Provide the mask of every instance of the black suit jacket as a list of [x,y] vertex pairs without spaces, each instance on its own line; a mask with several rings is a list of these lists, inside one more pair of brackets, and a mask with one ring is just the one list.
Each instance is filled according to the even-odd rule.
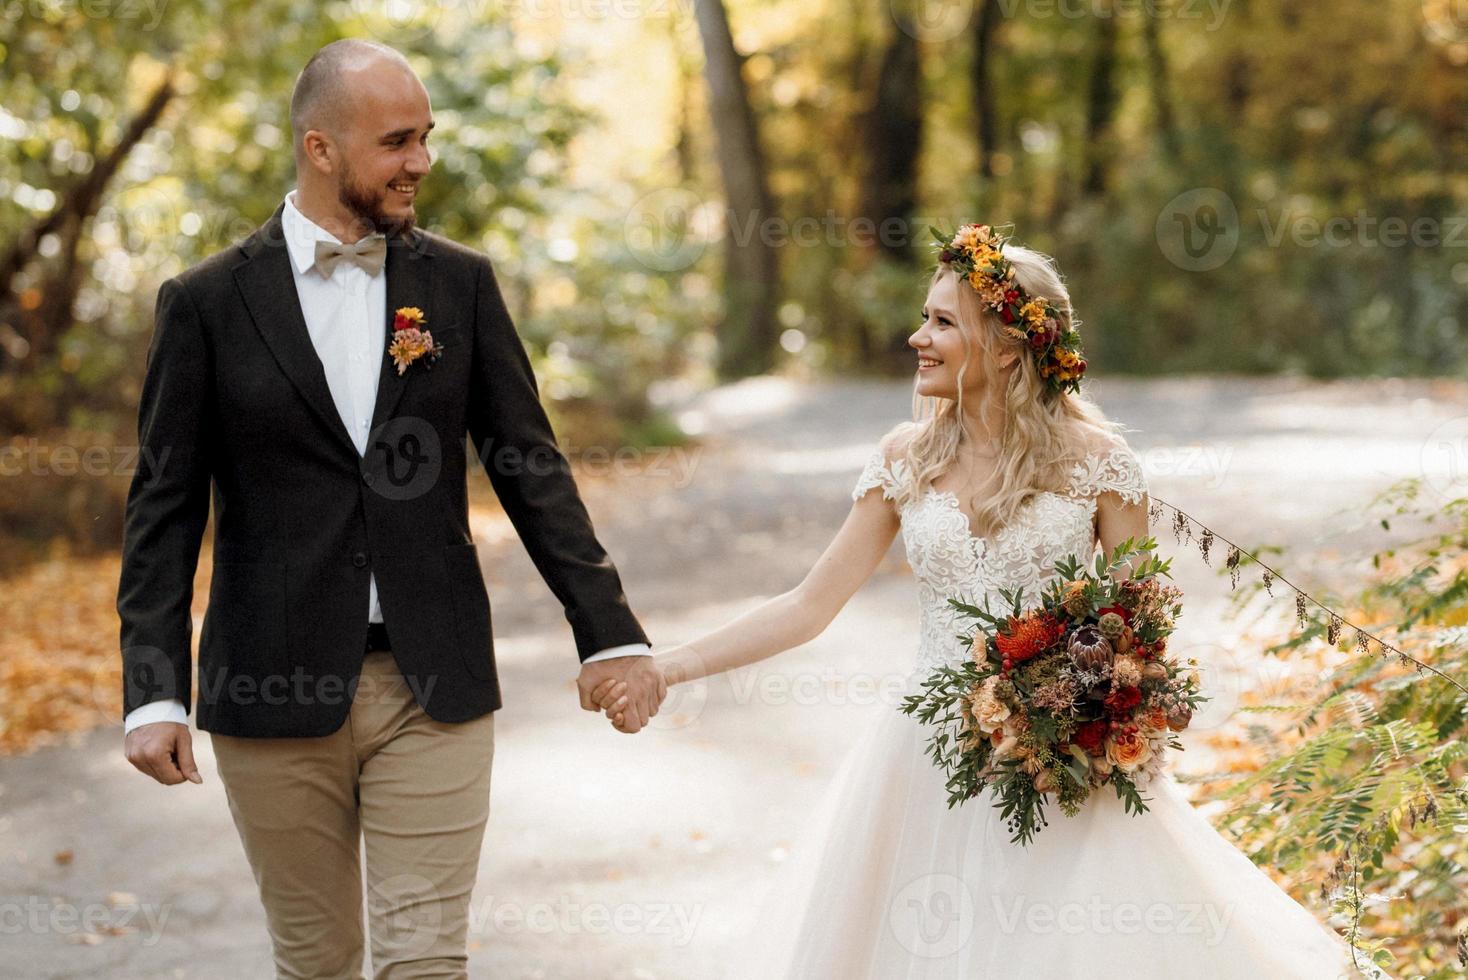
[[420,307],[443,355],[430,369],[418,361],[400,375],[384,349],[368,450],[360,457],[336,410],[297,297],[282,230],[283,204],[254,235],[165,282],[159,292],[139,415],[140,463],[129,490],[119,596],[125,713],[151,701],[176,697],[191,706],[191,587],[213,490],[215,525],[212,586],[200,636],[197,725],[202,730],[240,736],[318,736],[334,732],[347,717],[364,654],[371,573],[395,657],[423,709],[437,721],[462,722],[501,707],[492,646],[490,605],[467,519],[465,433],[540,574],[563,605],[582,660],[610,646],[647,641],[625,598],[617,571],[600,544],[537,396],[534,377],[486,256],[422,229],[391,240],[385,269],[388,335],[396,308]]

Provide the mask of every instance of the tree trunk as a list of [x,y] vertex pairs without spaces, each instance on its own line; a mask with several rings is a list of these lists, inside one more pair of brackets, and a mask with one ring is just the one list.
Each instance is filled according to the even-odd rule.
[[742,56],[736,51],[722,0],[695,0],[695,13],[705,53],[711,119],[716,135],[717,154],[726,197],[728,225],[725,241],[725,317],[719,329],[718,372],[724,378],[734,378],[766,372],[773,366],[777,341],[778,267],[774,241],[760,232],[763,224],[775,216],[755,119],[742,73]]
[[697,68],[686,47],[681,42],[682,12],[678,16],[670,19],[668,29],[677,68],[677,122],[674,146],[674,157],[680,182],[687,185],[694,181],[696,174],[694,126],[694,109]]
[[9,296],[16,276],[36,255],[41,240],[47,235],[59,230],[73,217],[90,218],[100,204],[105,187],[137,144],[156,123],[174,94],[171,73],[162,82],[110,152],[104,157],[66,193],[53,211],[17,236],[9,251],[0,262],[0,297]]
[[[892,9],[896,21],[881,59],[873,100],[864,120],[865,143],[868,160],[859,213],[872,222],[876,232],[875,246],[878,254],[902,263],[911,263],[913,256],[911,236],[907,233],[917,204],[918,161],[923,135],[923,119],[921,99],[921,65],[915,27],[907,11],[899,4]],[[883,232],[883,224],[892,220],[900,232],[896,237]]]
[[[1245,124],[1248,105],[1250,97],[1249,80],[1253,70],[1252,64],[1246,53],[1247,43],[1240,41],[1224,66],[1223,86],[1225,103],[1232,121],[1236,126]],[[1238,0],[1234,16],[1247,22],[1250,14],[1248,0]],[[1249,36],[1246,30],[1243,37]]]
[[[86,224],[101,205],[106,187],[135,147],[154,126],[175,94],[171,72],[167,75],[119,139],[116,145],[64,194],[53,211],[19,234],[0,263],[0,308],[10,311],[7,318],[27,344],[25,364],[40,365],[54,350],[61,336],[71,325],[73,304],[84,279],[80,254]],[[37,258],[42,240],[52,234],[60,236],[62,247],[53,272],[46,276],[38,298],[15,296],[15,283],[21,272]]]
[[974,52],[971,71],[971,93],[976,122],[978,172],[986,180],[993,178],[992,157],[998,148],[997,141],[998,124],[992,74],[993,38],[1002,15],[997,0],[980,0],[980,7],[974,23]]
[[1168,160],[1176,166],[1182,162],[1181,144],[1177,130],[1172,98],[1170,73],[1166,52],[1161,41],[1159,18],[1144,12],[1143,16],[1145,45],[1148,63],[1151,93],[1156,117],[1156,125]]
[[1103,195],[1108,185],[1110,163],[1113,155],[1111,129],[1118,96],[1115,79],[1118,30],[1117,17],[1110,0],[1102,0],[1096,19],[1095,50],[1090,77],[1087,107],[1082,189],[1085,196]]

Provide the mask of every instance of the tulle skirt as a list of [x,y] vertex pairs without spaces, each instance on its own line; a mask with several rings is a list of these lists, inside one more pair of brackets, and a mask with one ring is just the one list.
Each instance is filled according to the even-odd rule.
[[949,810],[943,776],[923,753],[927,730],[912,718],[887,711],[851,750],[771,889],[740,976],[753,980],[1028,980],[1176,980],[1180,977],[1238,980],[1328,980],[1357,976],[1348,945],[1216,831],[1166,774],[1147,788],[1149,812],[1132,816],[1113,793],[1098,794],[1073,818],[1047,806],[1048,825],[1026,846],[1017,845],[988,792]]

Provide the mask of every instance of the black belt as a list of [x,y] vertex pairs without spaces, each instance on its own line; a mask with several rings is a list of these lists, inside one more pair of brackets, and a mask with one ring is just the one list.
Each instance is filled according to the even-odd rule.
[[370,652],[384,650],[390,650],[391,646],[386,628],[384,623],[371,622],[368,627],[365,651]]

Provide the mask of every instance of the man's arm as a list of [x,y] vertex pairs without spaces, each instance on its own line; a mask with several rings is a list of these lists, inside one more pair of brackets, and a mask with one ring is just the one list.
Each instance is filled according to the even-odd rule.
[[[583,664],[593,657],[627,645],[648,645],[648,639],[628,605],[617,570],[598,539],[540,400],[529,358],[514,327],[488,259],[481,259],[476,276],[473,366],[468,423],[471,439],[500,501],[543,579],[564,608]],[[603,656],[592,672],[598,681],[611,672],[635,672],[634,695],[649,716],[657,711],[657,686],[643,659],[627,660]],[[597,710],[588,695],[593,684],[582,688],[582,707]]]
[[[139,409],[139,459],[126,504],[122,564],[117,601],[123,669],[123,717],[153,702],[178,702],[187,716],[191,699],[192,666],[191,659],[193,579],[209,510],[210,476],[207,431],[213,388],[212,361],[198,313],[184,286],[174,278],[160,286]],[[167,726],[166,738],[146,739],[128,734],[128,758],[134,765],[164,782],[181,781],[193,767],[186,726]]]

